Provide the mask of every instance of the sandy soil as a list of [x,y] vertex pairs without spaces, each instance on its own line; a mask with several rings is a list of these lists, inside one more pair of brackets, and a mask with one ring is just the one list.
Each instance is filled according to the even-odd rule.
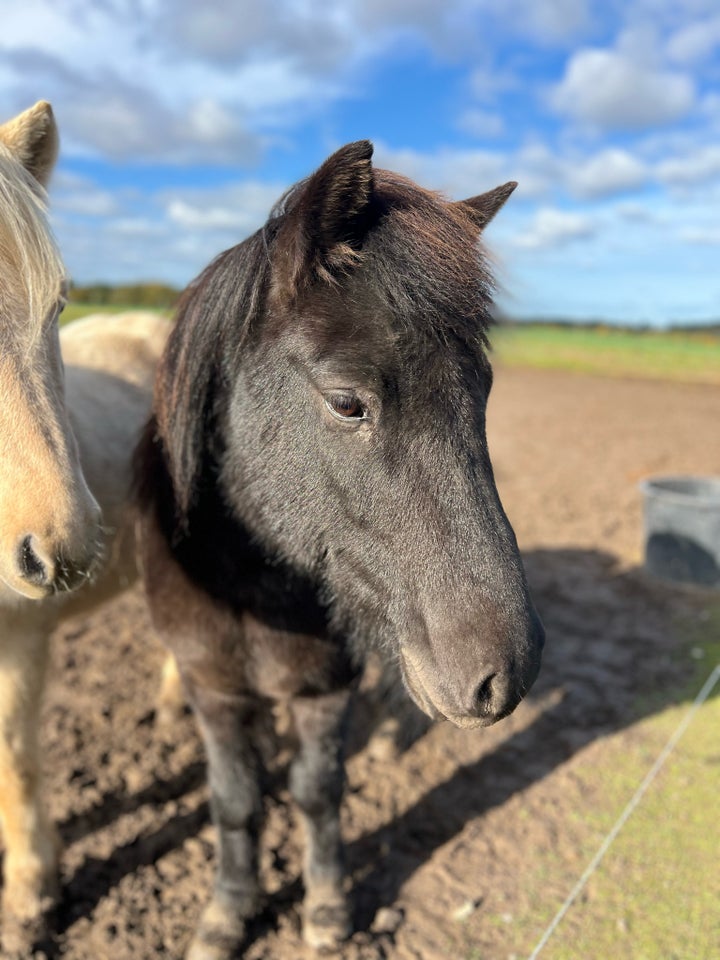
[[[639,571],[641,542],[639,478],[665,472],[720,473],[720,389],[500,369],[490,405],[490,445],[501,495],[519,539],[548,640],[542,675],[529,698],[512,717],[483,732],[459,731],[446,724],[433,727],[397,758],[389,759],[360,735],[367,727],[367,703],[358,704],[343,817],[358,931],[340,954],[342,960],[477,958],[503,960],[510,954],[507,930],[485,919],[496,914],[518,915],[528,906],[522,870],[540,852],[554,848],[577,876],[585,864],[576,861],[573,766],[583,749],[609,732],[625,729],[638,717],[637,703],[650,691],[669,702],[678,680],[676,618],[703,601],[701,592],[657,586]],[[70,624],[56,637],[52,675],[43,724],[49,804],[64,841],[64,896],[57,918],[57,935],[45,955],[81,960],[179,958],[211,883],[214,849],[207,808],[202,751],[190,715],[162,736],[154,724],[153,705],[162,653],[151,635],[140,595],[133,591],[91,618]],[[314,956],[299,941],[301,837],[282,784],[268,801],[261,860],[268,905],[254,923],[245,956],[251,960],[300,960]],[[560,903],[568,889],[550,876]]]

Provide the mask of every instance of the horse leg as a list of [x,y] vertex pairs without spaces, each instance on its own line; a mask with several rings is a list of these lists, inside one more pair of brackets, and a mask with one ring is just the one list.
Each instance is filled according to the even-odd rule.
[[233,696],[190,687],[190,697],[198,719],[207,754],[212,817],[218,834],[218,865],[212,898],[205,909],[186,956],[188,960],[231,960],[245,938],[245,922],[257,911],[258,895],[256,840],[261,817],[261,797],[257,757],[250,743],[249,730],[258,703],[249,697]]
[[36,924],[57,897],[59,840],[46,815],[41,798],[41,767],[39,754],[38,727],[48,651],[48,632],[43,629],[30,630],[20,622],[17,626],[5,624],[0,644],[0,816],[5,844],[3,906],[4,949],[11,953],[10,938],[21,934],[10,926]]
[[290,769],[290,790],[303,815],[306,835],[306,850],[303,872],[305,891],[303,910],[303,935],[306,942],[316,948],[333,948],[348,937],[352,929],[348,903],[343,889],[344,871],[339,812],[344,783],[343,745],[350,693],[346,690],[313,697],[296,697],[290,703],[300,749]]
[[176,659],[173,655],[168,653],[162,666],[161,681],[156,706],[157,723],[162,728],[171,729],[176,720],[181,716],[186,703],[186,700]]

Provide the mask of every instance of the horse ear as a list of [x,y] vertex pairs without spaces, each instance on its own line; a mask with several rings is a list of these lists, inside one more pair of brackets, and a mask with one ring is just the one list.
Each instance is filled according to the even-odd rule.
[[462,208],[471,218],[482,231],[495,216],[505,203],[518,185],[516,181],[510,181],[480,195],[456,203],[457,206]]
[[316,172],[289,194],[286,206],[286,220],[277,239],[282,255],[280,262],[285,268],[285,282],[291,291],[296,291],[303,276],[317,275],[329,281],[335,271],[345,269],[357,259],[357,252],[365,230],[364,222],[373,189],[373,174],[371,160],[374,146],[367,139],[345,145],[329,157]]
[[46,101],[39,101],[32,107],[0,126],[0,140],[17,158],[42,186],[46,187],[57,158],[59,143],[58,132],[51,105]]

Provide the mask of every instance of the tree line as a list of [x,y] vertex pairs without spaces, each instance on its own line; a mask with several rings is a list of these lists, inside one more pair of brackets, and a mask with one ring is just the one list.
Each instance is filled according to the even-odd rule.
[[169,285],[161,283],[144,283],[117,285],[99,283],[83,286],[72,285],[69,296],[69,302],[97,306],[113,306],[139,308],[170,309],[176,304],[181,291]]

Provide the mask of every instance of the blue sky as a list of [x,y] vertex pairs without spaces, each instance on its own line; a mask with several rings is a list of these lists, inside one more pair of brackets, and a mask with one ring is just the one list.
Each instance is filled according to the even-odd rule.
[[344,142],[365,137],[375,141],[376,161],[459,200],[515,178],[521,185],[486,234],[503,286],[501,305],[509,314],[654,323],[717,320],[720,310],[720,12],[717,0],[442,0],[247,0],[25,0],[4,10],[0,49],[0,117],[7,118],[41,98],[52,101],[61,130],[62,155],[51,189],[52,221],[75,282],[160,279],[184,286],[211,258],[262,224],[275,198]]

